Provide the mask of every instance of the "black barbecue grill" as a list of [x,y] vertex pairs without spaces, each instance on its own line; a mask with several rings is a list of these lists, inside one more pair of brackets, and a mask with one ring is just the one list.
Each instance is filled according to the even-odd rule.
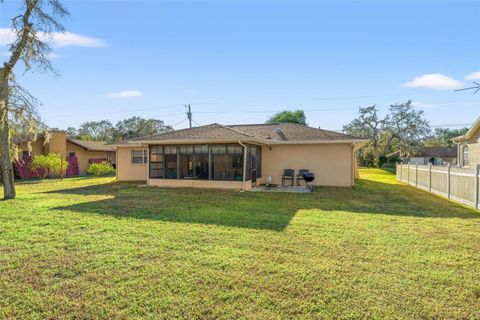
[[312,172],[307,172],[303,174],[303,178],[306,183],[307,188],[312,191],[313,191],[313,182],[315,178],[315,174]]

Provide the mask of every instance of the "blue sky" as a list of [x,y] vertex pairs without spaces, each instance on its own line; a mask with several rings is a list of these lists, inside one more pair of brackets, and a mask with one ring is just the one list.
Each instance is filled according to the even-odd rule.
[[[64,1],[72,16],[64,22],[68,34],[55,36],[51,43],[55,53],[52,60],[61,77],[38,73],[21,75],[18,80],[44,103],[39,109],[44,120],[52,127],[65,128],[78,125],[85,121],[107,119],[113,122],[135,115],[161,119],[177,128],[187,127],[183,104],[191,103],[196,123],[261,123],[278,110],[305,108],[309,125],[336,130],[355,118],[359,105],[377,104],[383,110],[391,103],[413,100],[417,108],[423,110],[432,125],[450,125],[472,123],[480,114],[480,93],[474,96],[472,91],[454,92],[455,88],[467,86],[480,77],[480,2],[442,1],[335,1],[243,1]],[[19,1],[7,1],[0,6],[0,60],[5,59],[11,17],[18,13]]]

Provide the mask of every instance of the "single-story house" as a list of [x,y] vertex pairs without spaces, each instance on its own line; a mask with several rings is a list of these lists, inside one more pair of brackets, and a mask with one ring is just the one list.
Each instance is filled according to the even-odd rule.
[[454,139],[458,146],[458,166],[466,168],[473,168],[478,165],[480,165],[480,118],[478,118],[471,128],[462,136],[458,137]]
[[275,124],[226,125],[214,124],[173,131],[151,136],[133,139],[116,145],[117,179],[121,181],[144,180],[151,186],[174,187],[192,187],[249,189],[258,184],[266,183],[281,185],[283,169],[294,169],[296,175],[299,169],[308,169],[316,175],[314,184],[325,186],[353,186],[356,173],[355,152],[369,141],[345,134],[289,123]]
[[59,154],[64,158],[68,158],[75,157],[77,161],[78,165],[79,174],[85,174],[88,167],[91,162],[95,162],[106,161],[115,164],[115,149],[103,142],[93,141],[85,141],[68,138],[65,132],[63,131],[54,130],[49,132],[49,137],[47,140],[45,134],[38,134],[34,141],[30,141],[27,139],[14,139],[14,142],[17,146],[20,158],[25,157],[32,157],[41,154],[55,153]]
[[409,157],[402,156],[400,151],[395,152],[387,156],[399,156],[403,163],[415,164],[422,165],[426,165],[430,164],[435,165],[445,165],[449,164],[455,165],[457,162],[457,147],[456,146],[452,147],[424,147],[414,151]]

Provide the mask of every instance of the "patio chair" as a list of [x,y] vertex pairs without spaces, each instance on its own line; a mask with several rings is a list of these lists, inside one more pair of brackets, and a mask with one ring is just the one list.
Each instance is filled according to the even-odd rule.
[[304,180],[303,175],[305,173],[309,172],[309,170],[307,169],[300,169],[297,174],[296,178],[297,186],[300,186],[301,181]]
[[282,187],[285,187],[285,182],[289,180],[292,188],[294,186],[295,172],[293,169],[284,169],[282,176]]

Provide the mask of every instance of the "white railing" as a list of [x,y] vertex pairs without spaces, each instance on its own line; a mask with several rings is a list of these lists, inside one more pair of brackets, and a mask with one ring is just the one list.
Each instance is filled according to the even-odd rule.
[[454,167],[450,165],[444,166],[421,165],[407,164],[397,164],[396,179],[416,187],[448,198],[473,207],[476,209],[480,208],[479,198],[480,186],[480,165],[477,165],[475,169],[469,169]]

